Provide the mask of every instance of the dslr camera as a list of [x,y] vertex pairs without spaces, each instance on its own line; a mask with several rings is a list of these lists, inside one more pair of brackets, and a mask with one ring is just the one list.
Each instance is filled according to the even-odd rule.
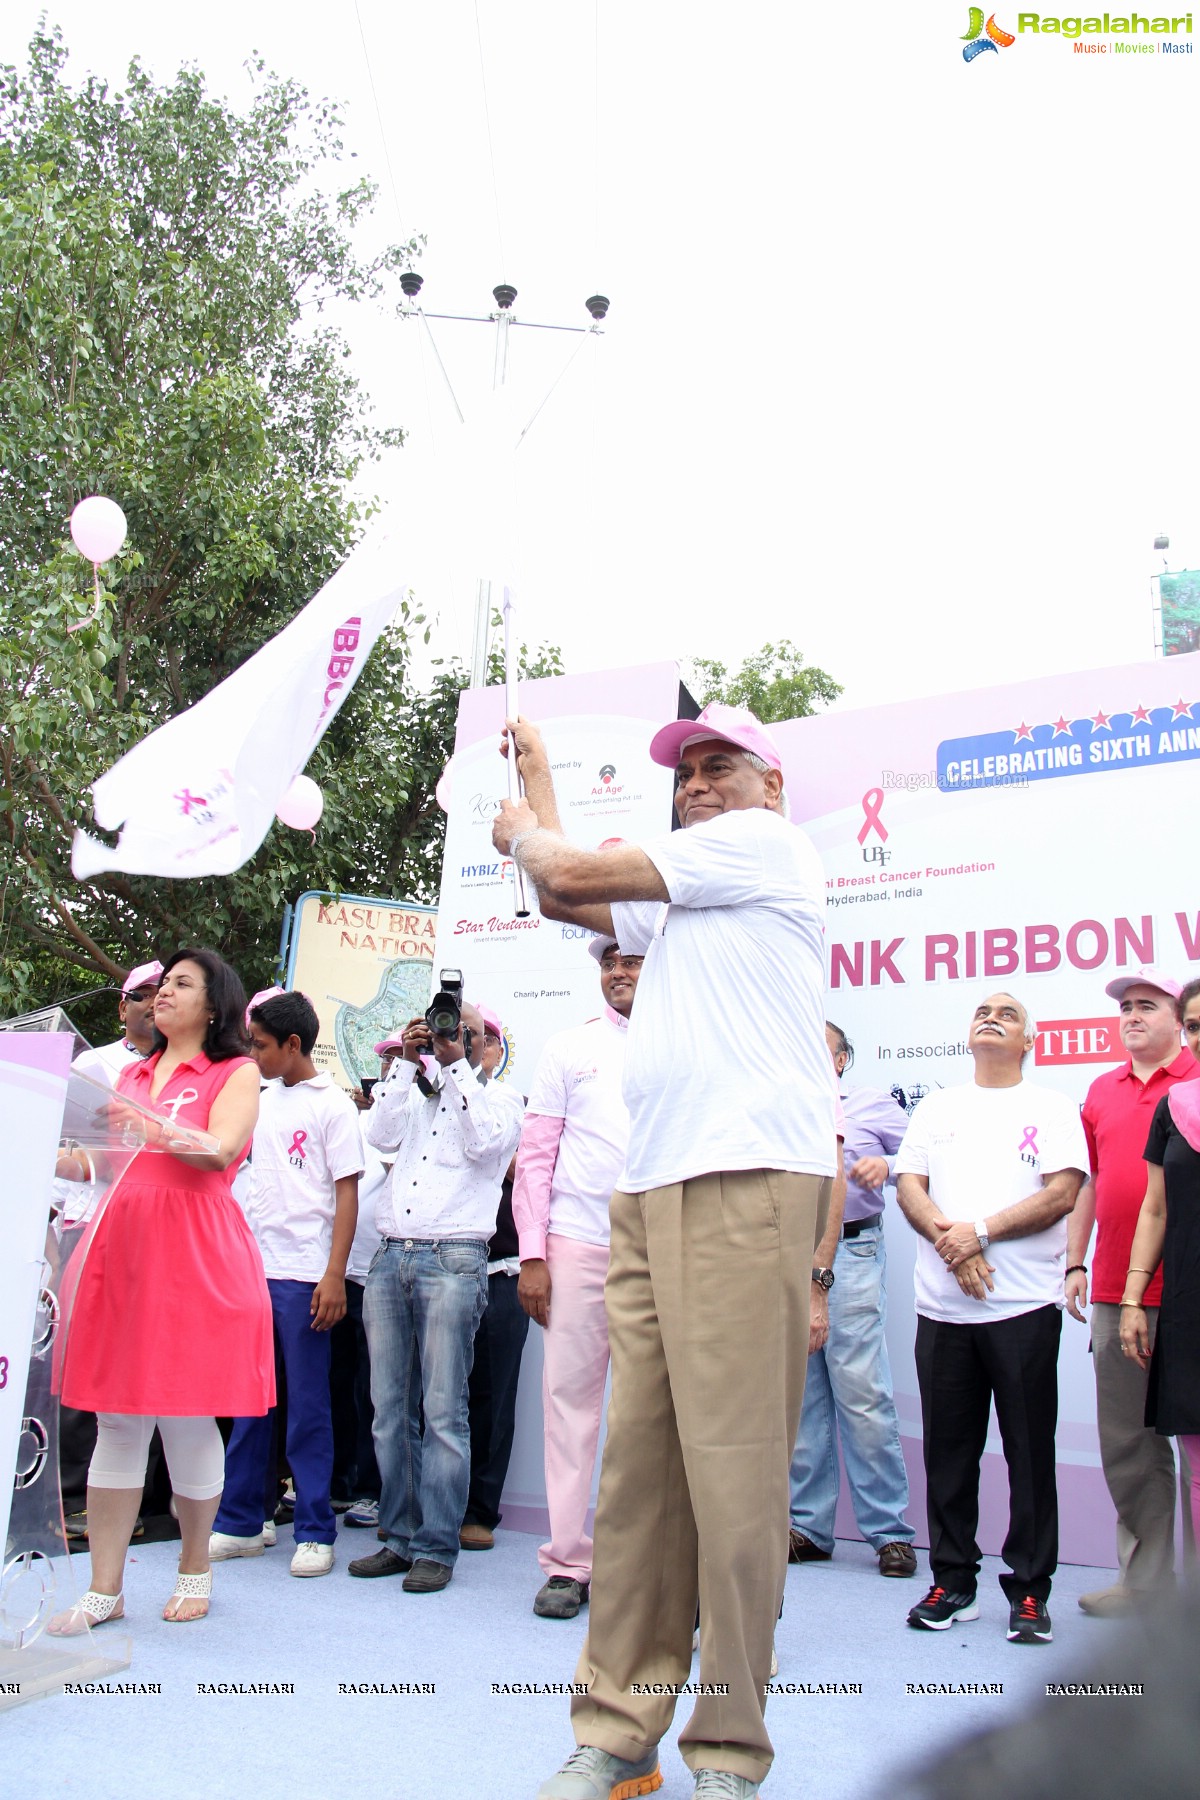
[[456,1037],[460,1027],[463,983],[462,971],[455,969],[442,969],[439,975],[439,987],[424,1015],[425,1021],[431,1033],[437,1036]]

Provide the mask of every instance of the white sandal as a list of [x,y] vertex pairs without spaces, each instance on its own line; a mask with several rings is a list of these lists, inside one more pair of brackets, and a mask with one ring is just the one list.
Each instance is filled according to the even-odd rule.
[[[207,1601],[211,1598],[213,1581],[211,1569],[203,1573],[178,1573],[176,1588],[167,1603],[167,1608],[183,1599],[203,1599]],[[207,1606],[205,1612],[191,1615],[187,1618],[181,1619],[178,1614],[178,1609],[171,1611],[164,1609],[163,1618],[168,1622],[194,1622],[207,1616]]]
[[63,1637],[81,1635],[88,1629],[123,1617],[123,1593],[108,1595],[89,1589],[71,1608],[47,1622],[46,1630],[50,1635]]

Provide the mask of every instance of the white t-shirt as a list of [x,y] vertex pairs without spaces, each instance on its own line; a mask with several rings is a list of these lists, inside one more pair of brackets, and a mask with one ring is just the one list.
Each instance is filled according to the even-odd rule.
[[318,1282],[326,1270],[332,1241],[336,1180],[364,1172],[364,1158],[357,1111],[348,1096],[326,1071],[287,1088],[280,1079],[267,1082],[261,1091],[259,1118],[253,1137],[251,1186],[246,1209],[269,1278]]
[[347,1278],[364,1285],[370,1264],[382,1241],[376,1218],[376,1208],[380,1199],[386,1194],[390,1178],[391,1158],[385,1160],[376,1149],[367,1142],[365,1135],[365,1114],[359,1114],[363,1148],[364,1171],[359,1183],[357,1225],[346,1270]]
[[536,1071],[525,1114],[564,1120],[550,1190],[548,1232],[582,1242],[607,1246],[610,1237],[609,1204],[624,1164],[629,1137],[629,1114],[621,1092],[629,1022],[607,1007],[603,1016],[554,1035],[546,1045]]
[[611,909],[621,951],[646,955],[630,1027],[623,1084],[632,1135],[620,1188],[633,1193],[710,1173],[762,1168],[831,1176],[836,1170],[835,1077],[824,1033],[824,871],[807,834],[774,812],[759,808],[728,812],[642,846],[666,884],[671,904],[618,902]]
[[[1089,1159],[1077,1104],[1056,1091],[1024,1081],[1012,1087],[989,1088],[970,1083],[930,1093],[915,1109],[895,1163],[895,1174],[927,1175],[932,1203],[951,1221],[983,1219],[1038,1193],[1045,1177],[1070,1168],[1086,1173]],[[926,1317],[949,1322],[979,1324],[1053,1304],[1063,1307],[1067,1216],[1047,1229],[1029,1236],[991,1243],[985,1255],[994,1268],[993,1291],[982,1302],[964,1294],[928,1239],[919,1236],[915,1274],[916,1310]]]

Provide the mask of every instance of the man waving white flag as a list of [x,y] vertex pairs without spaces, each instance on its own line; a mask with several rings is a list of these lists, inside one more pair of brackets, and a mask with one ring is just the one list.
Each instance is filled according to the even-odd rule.
[[395,532],[382,523],[353,551],[345,563],[289,625],[204,698],[141,741],[93,785],[95,822],[104,830],[121,832],[115,849],[81,831],[73,838],[72,871],[82,881],[106,869],[179,878],[232,872],[242,866],[262,843],[279,803],[352,688],[381,630],[391,620],[407,585],[396,576]]

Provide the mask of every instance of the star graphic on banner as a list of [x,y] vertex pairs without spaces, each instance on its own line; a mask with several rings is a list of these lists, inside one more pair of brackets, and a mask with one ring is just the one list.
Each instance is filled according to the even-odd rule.
[[1091,722],[1095,730],[1104,729],[1111,729],[1109,722],[1110,715],[1106,715],[1099,709],[1096,715],[1091,716]]
[[1065,718],[1061,716],[1053,722],[1054,726],[1054,737],[1061,735],[1071,735],[1071,725]]
[[1172,720],[1182,716],[1190,716],[1191,710],[1191,703],[1184,703],[1181,698],[1172,706]]
[[1135,711],[1131,714],[1131,723],[1136,723],[1143,722],[1147,723],[1151,722],[1150,714],[1140,703]]
[[1014,742],[1020,742],[1023,738],[1032,741],[1032,728],[1023,722],[1015,729],[1014,736]]

